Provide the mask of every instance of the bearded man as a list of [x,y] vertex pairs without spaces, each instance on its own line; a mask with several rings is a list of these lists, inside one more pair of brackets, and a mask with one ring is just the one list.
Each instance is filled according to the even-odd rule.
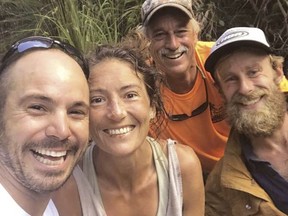
[[205,64],[205,68],[212,74],[221,93],[225,99],[227,115],[232,129],[227,144],[224,156],[217,164],[209,176],[206,185],[206,215],[235,215],[239,216],[244,215],[288,215],[288,209],[288,124],[287,105],[284,93],[280,89],[280,84],[283,79],[283,58],[274,54],[261,29],[249,27],[237,27],[225,31],[216,42]]

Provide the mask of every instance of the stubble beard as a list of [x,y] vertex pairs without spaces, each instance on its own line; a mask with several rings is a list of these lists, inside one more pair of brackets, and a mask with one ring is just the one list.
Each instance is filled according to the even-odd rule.
[[[2,166],[6,167],[7,171],[21,184],[28,189],[37,193],[50,193],[56,190],[62,186],[68,179],[77,161],[76,160],[72,167],[68,167],[72,169],[64,172],[63,171],[55,173],[47,173],[41,176],[35,172],[32,168],[31,170],[27,168],[25,162],[20,159],[19,152],[22,151],[22,155],[27,148],[34,145],[41,145],[42,142],[47,146],[49,142],[52,142],[54,146],[59,145],[54,139],[54,141],[47,139],[45,141],[43,140],[39,143],[30,143],[26,144],[27,147],[23,147],[23,149],[14,152],[9,150],[9,145],[12,145],[13,140],[9,139],[5,134],[5,130],[1,130],[0,135],[0,158]],[[74,154],[78,154],[77,153],[76,147],[73,147]],[[4,128],[2,122],[0,124],[0,128]]]

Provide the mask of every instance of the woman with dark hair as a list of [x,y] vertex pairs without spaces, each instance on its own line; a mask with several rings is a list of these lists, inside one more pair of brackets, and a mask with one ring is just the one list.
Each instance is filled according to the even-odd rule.
[[150,123],[157,127],[160,123],[163,110],[160,96],[159,85],[161,78],[160,74],[149,66],[145,62],[136,52],[128,48],[118,46],[102,45],[97,48],[95,52],[90,55],[89,62],[90,74],[89,78],[90,98],[90,134],[92,141],[83,159],[83,170],[93,188],[98,211],[98,215],[123,215],[127,216],[142,215],[172,216],[185,215],[204,215],[204,190],[201,166],[196,154],[190,147],[179,144],[172,140],[157,140],[148,136]]

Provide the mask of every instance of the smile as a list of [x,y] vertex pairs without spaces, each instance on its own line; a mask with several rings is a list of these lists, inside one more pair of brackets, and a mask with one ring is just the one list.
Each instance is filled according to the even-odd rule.
[[110,135],[122,135],[127,133],[133,130],[134,127],[130,126],[127,127],[126,127],[115,129],[105,129],[104,132],[109,134]]
[[180,52],[182,53],[168,54],[163,54],[164,57],[171,59],[176,59],[181,57],[184,53],[185,52]]
[[255,100],[247,100],[244,102],[239,103],[244,106],[248,106],[253,105],[257,103],[261,100],[261,97],[257,98],[253,99]]
[[67,151],[55,151],[44,149],[34,149],[32,151],[36,159],[40,162],[46,165],[54,166],[62,164],[65,160],[67,153]]

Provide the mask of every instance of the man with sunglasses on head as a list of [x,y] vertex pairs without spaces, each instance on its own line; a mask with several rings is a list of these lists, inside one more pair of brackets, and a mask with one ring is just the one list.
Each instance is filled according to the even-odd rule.
[[[204,70],[204,63],[214,42],[208,42],[198,41],[198,37],[200,30],[199,24],[193,16],[191,0],[146,0],[142,6],[142,23],[145,34],[150,42],[150,52],[156,67],[160,71],[165,75],[166,82],[162,89],[162,93],[164,102],[167,121],[160,126],[159,137],[164,139],[171,138],[190,146],[195,150],[201,162],[205,177],[212,169],[224,152],[225,145],[230,128],[225,120],[225,115],[223,101],[217,90],[214,86],[214,82],[209,73]],[[158,135],[152,131],[152,134]]]
[[284,57],[274,55],[261,29],[250,27],[235,27],[224,32],[216,42],[204,66],[215,78],[216,84],[226,101],[227,115],[232,128],[223,158],[218,162],[208,178],[206,184],[206,206],[205,215],[218,216],[226,215],[233,216],[255,215],[268,216],[281,216],[288,215],[288,129],[287,102],[283,91],[287,91],[283,77],[283,65]]
[[[70,45],[47,37],[32,36],[21,40],[14,44],[2,59],[0,67],[0,125],[1,129],[0,144],[0,215],[26,215],[41,216],[60,215],[60,213],[51,198],[54,192],[59,188],[69,179],[70,188],[76,188],[75,178],[82,178],[78,168],[74,173],[76,177],[69,177],[86,148],[88,141],[89,92],[87,82],[88,72],[86,63],[79,51]],[[73,205],[77,204],[79,214],[81,214],[81,204],[75,200]],[[70,196],[74,197],[72,189]]]

